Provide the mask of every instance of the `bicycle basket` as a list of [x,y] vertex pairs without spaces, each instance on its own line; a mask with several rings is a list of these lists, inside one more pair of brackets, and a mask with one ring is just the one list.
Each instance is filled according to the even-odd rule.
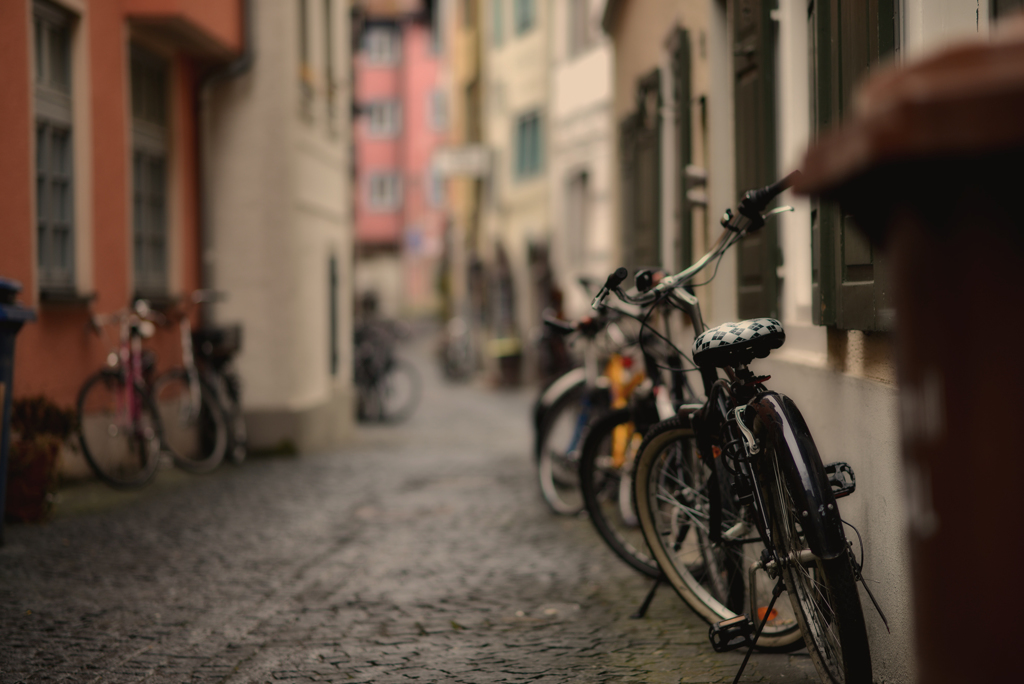
[[241,345],[241,326],[237,325],[203,328],[192,332],[193,346],[196,354],[200,357],[214,361],[227,361],[240,351]]

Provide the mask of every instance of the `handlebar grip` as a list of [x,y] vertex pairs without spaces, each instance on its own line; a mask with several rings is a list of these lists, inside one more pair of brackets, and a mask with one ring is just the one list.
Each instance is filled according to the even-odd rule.
[[542,316],[543,323],[558,332],[565,334],[570,333],[576,330],[576,326],[572,323],[546,314]]
[[628,270],[624,267],[620,267],[608,277],[604,286],[605,290],[614,290],[620,286],[623,281],[625,281],[628,276]]
[[801,175],[800,170],[796,170],[772,184],[760,189],[747,192],[741,204],[746,204],[748,209],[759,213],[763,211],[768,204],[776,197],[795,183]]

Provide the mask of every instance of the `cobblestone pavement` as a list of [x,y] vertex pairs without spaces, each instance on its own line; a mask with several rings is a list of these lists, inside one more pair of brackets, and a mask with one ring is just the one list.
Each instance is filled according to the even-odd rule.
[[[707,627],[667,589],[661,590],[645,620],[629,620],[650,584],[611,555],[584,519],[555,518],[545,510],[536,491],[529,454],[528,408],[533,391],[498,392],[478,386],[444,386],[424,357],[420,366],[428,381],[427,395],[413,419],[399,427],[361,429],[350,445],[336,453],[250,460],[239,468],[225,467],[210,476],[191,478],[168,470],[141,494],[124,495],[91,484],[64,492],[57,520],[45,526],[8,526],[6,546],[0,550],[0,681],[5,682],[450,682],[731,682],[742,654],[714,654],[707,642]],[[807,683],[817,681],[806,653],[791,655],[754,654],[742,681]]]

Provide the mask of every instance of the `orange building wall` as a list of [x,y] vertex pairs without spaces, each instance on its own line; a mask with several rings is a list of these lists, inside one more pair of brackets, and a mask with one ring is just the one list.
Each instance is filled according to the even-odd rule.
[[31,162],[31,137],[33,130],[30,115],[31,90],[28,35],[27,29],[29,20],[27,3],[0,1],[0,275],[20,280],[30,291],[32,286],[32,234],[23,228],[31,224],[32,208],[32,179],[26,172]]
[[[91,130],[74,132],[74,136],[91,135],[92,211],[92,245],[85,245],[76,235],[76,250],[91,249],[96,297],[90,305],[41,303],[35,295],[34,219],[33,86],[30,70],[30,0],[1,0],[0,5],[0,215],[0,276],[15,278],[25,285],[20,300],[37,308],[38,322],[27,324],[17,338],[14,387],[16,396],[43,394],[65,407],[72,407],[83,380],[99,368],[116,340],[116,330],[108,326],[102,340],[88,329],[90,313],[109,313],[127,305],[132,292],[131,227],[131,124],[128,80],[130,31],[127,14],[171,7],[204,24],[198,28],[224,39],[224,49],[237,52],[242,42],[238,1],[201,3],[190,0],[112,0],[88,3],[87,15],[78,30],[89,31],[89,93],[76,93],[75,107],[90,106]],[[181,256],[170,282],[180,284],[180,292],[187,294],[200,286],[200,267],[195,105],[195,89],[206,65],[179,51],[171,63],[172,138],[176,194],[168,195],[177,205],[172,213],[178,220],[168,237],[179,240],[176,250]],[[162,368],[181,364],[178,327],[171,325],[145,344],[156,351]]]

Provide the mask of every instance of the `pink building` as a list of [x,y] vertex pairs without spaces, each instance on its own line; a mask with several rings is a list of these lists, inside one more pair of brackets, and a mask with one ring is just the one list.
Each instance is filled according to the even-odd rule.
[[431,160],[435,148],[444,142],[447,125],[447,96],[439,84],[440,55],[431,20],[433,2],[408,2],[404,11],[394,11],[394,3],[383,3],[389,10],[377,9],[381,3],[364,2],[361,38],[354,58],[356,102],[359,114],[355,124],[357,289],[361,292],[375,291],[384,315],[433,312],[440,302],[437,285],[446,219],[443,181],[432,173]]

